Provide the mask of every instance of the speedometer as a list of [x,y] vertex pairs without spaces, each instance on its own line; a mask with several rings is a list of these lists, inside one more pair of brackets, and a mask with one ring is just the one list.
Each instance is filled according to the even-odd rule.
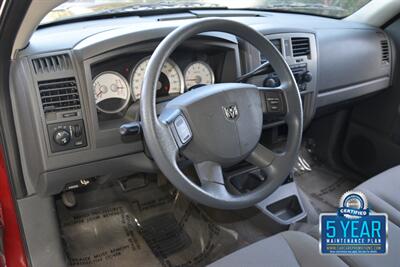
[[192,63],[188,66],[187,67],[185,71],[184,77],[186,88],[189,89],[195,86],[211,84],[215,83],[214,82],[214,74],[210,66],[206,63],[202,61],[197,61]]
[[105,113],[117,113],[123,110],[129,103],[130,95],[129,85],[127,81],[123,76],[116,72],[110,71],[98,74],[93,81],[93,88],[96,106],[97,106],[97,109]]
[[[184,85],[182,72],[176,64],[171,59],[167,59],[164,64],[162,68],[161,73],[157,85],[157,97],[166,96],[170,95],[183,93],[184,89]],[[149,61],[149,57],[146,57],[139,62],[136,66],[132,72],[130,84],[131,84],[132,92],[135,101],[140,99],[143,80],[147,65]]]

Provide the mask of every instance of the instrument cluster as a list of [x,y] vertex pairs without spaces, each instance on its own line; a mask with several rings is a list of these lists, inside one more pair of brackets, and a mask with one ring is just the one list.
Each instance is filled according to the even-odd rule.
[[[116,71],[103,71],[95,76],[92,82],[92,88],[95,100],[96,106],[99,112],[110,114],[118,113],[124,110],[130,102],[136,102],[140,100],[143,80],[147,65],[150,57],[147,56],[138,61],[128,72],[128,78]],[[157,85],[157,97],[173,97],[203,85],[213,84],[215,81],[214,71],[207,62],[200,60],[193,61],[186,65],[185,69],[182,71],[180,67],[170,58],[164,63]]]

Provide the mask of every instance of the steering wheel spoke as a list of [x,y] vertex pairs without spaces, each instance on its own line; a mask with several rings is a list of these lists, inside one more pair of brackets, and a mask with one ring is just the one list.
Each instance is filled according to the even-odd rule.
[[194,164],[195,168],[195,169],[199,177],[200,181],[202,185],[209,183],[215,183],[224,185],[224,179],[221,165],[215,162],[209,161],[205,161],[203,162]]
[[269,166],[273,163],[273,161],[280,157],[281,157],[281,155],[275,152],[260,144],[258,144],[256,148],[253,151],[248,157],[246,161],[260,168],[265,168]]
[[226,199],[230,197],[230,193],[227,191],[221,165],[218,163],[210,161],[205,161],[203,162],[194,164],[196,172],[198,175],[201,184],[201,188],[210,194],[218,198]]
[[178,147],[181,148],[186,145],[191,141],[193,135],[189,124],[186,118],[183,113],[178,109],[169,110],[171,109],[164,109],[160,116],[159,120],[170,129],[172,135]]
[[258,87],[258,88],[260,92],[261,99],[263,106],[263,110],[264,114],[265,114],[284,117],[287,113],[288,112],[286,95],[286,88],[285,84],[275,88],[265,87]]

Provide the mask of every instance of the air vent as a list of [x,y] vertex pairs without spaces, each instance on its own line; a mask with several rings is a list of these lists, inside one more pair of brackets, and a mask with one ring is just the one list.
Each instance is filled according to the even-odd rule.
[[293,55],[294,57],[305,56],[309,56],[310,54],[310,43],[309,38],[303,37],[294,37],[296,38],[291,38]]
[[80,102],[79,95],[75,78],[71,77],[71,78],[58,79],[54,80],[44,81],[38,82],[38,85],[43,108],[44,113],[52,112],[56,112],[70,110],[75,110],[80,109]]
[[35,73],[37,74],[52,73],[62,71],[64,71],[72,69],[71,59],[70,58],[68,54],[60,54],[62,55],[57,55],[45,57],[37,58],[32,60],[33,65]]
[[270,40],[271,42],[281,54],[282,52],[282,43],[281,39],[272,39]]
[[386,63],[385,64],[389,63],[390,60],[389,49],[388,41],[386,40],[381,40],[381,44],[382,58],[382,63]]

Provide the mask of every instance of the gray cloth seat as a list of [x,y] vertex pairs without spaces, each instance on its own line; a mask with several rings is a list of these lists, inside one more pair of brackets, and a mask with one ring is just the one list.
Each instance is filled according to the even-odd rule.
[[338,266],[370,267],[375,266],[396,267],[400,266],[399,252],[400,248],[400,197],[397,196],[400,189],[400,165],[386,171],[370,179],[356,187],[354,190],[363,192],[367,197],[370,208],[376,212],[380,212],[387,213],[389,218],[388,233],[388,253],[384,255],[339,256],[331,255],[322,255],[319,253],[318,236],[318,225],[314,230],[310,232],[311,236],[302,232],[290,231],[283,232],[250,245],[231,254],[209,265],[211,267],[283,267],[296,267],[300,266],[315,267],[320,266],[331,267]]
[[354,190],[363,192],[367,197],[369,207],[376,212],[380,212],[387,213],[390,221],[394,223],[398,226],[400,226],[400,199],[399,195],[400,189],[400,166],[392,168],[377,175],[373,177],[356,187]]
[[[321,255],[319,252],[318,235],[313,237],[305,233],[297,231],[286,231],[257,242],[239,250],[211,264],[207,267],[323,267],[340,267],[344,266],[357,267],[374,267],[378,266],[393,267],[399,267],[400,263],[398,251],[400,251],[400,228],[389,221],[388,229],[388,253],[384,255],[337,256],[335,255]],[[314,234],[319,232],[316,230]]]
[[286,231],[257,242],[239,250],[209,265],[209,267],[293,267],[303,266],[312,267],[317,267],[321,266],[328,267],[340,267],[348,266],[343,260],[336,256],[328,256],[320,255],[318,247],[318,242],[312,237],[302,232],[292,231]]

